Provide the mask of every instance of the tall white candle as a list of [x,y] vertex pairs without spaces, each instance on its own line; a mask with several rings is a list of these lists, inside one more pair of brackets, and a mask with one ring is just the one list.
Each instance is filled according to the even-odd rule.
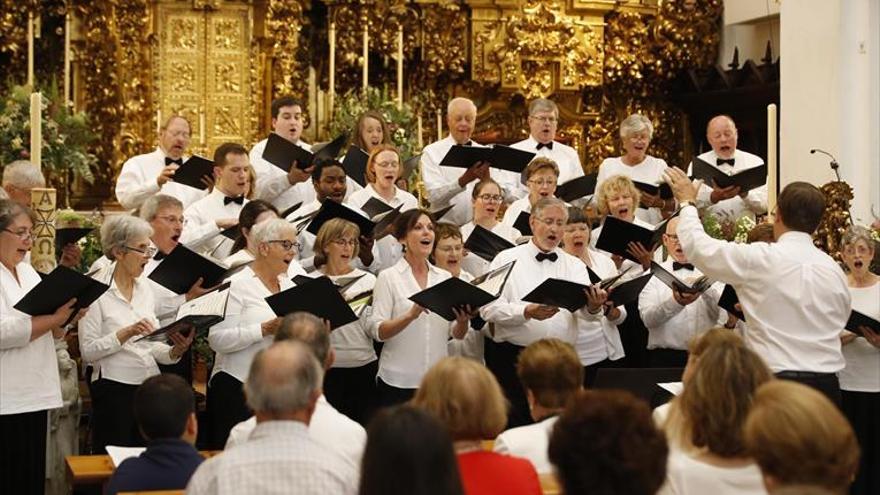
[[156,132],[158,137],[161,133],[162,121],[161,111],[161,108],[158,108],[156,112]]
[[29,12],[28,17],[28,55],[27,64],[28,62],[27,71],[27,84],[29,88],[34,89],[34,77],[34,17],[32,12]]
[[30,162],[41,168],[41,144],[42,139],[41,130],[41,95],[39,92],[31,93],[30,102]]
[[335,102],[335,60],[336,38],[336,31],[335,22],[330,22],[329,33],[329,73],[328,75],[329,79],[329,117],[332,119]]
[[65,15],[64,42],[64,64],[63,73],[64,81],[63,85],[64,97],[64,105],[70,105],[71,99],[70,73],[71,59],[71,34],[70,32],[72,23],[70,14],[68,11]]
[[367,27],[367,23],[364,23],[363,38],[363,72],[362,79],[363,77],[362,86],[365,91],[368,86],[368,67],[369,45],[369,35]]
[[767,164],[768,176],[767,180],[768,198],[768,212],[772,213],[776,205],[777,191],[779,182],[777,171],[777,151],[778,147],[777,138],[777,107],[774,103],[767,106],[767,127],[768,131],[767,142]]
[[439,109],[438,108],[436,115],[437,138],[438,141],[442,139],[442,122],[441,113]]
[[398,47],[397,68],[397,103],[398,109],[401,109],[403,105],[403,92],[404,90],[403,79],[404,44],[403,27],[402,25],[398,27],[397,40]]
[[205,112],[200,110],[199,119],[200,144],[200,145],[205,147],[206,143],[206,128],[205,130],[206,123]]
[[417,119],[417,149],[421,151],[423,147],[422,126],[422,116],[418,114]]

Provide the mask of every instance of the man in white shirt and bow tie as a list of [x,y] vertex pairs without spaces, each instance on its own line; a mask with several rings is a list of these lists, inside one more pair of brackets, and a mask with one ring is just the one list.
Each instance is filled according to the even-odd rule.
[[[132,157],[124,163],[116,184],[115,193],[120,204],[127,209],[137,209],[149,197],[160,192],[179,199],[186,207],[208,194],[206,190],[202,190],[172,181],[175,172],[186,160],[186,151],[189,146],[191,128],[189,123],[182,115],[171,116],[160,131],[159,144],[156,150],[150,153]],[[207,177],[203,179],[207,187],[213,178]]]
[[[764,160],[756,155],[737,149],[738,133],[733,119],[726,115],[718,115],[711,119],[707,126],[707,140],[713,149],[698,156],[698,158],[728,174],[738,173],[764,164]],[[724,188],[715,187],[711,184],[703,184],[697,198],[697,207],[704,211],[734,222],[743,216],[748,216],[754,220],[756,215],[761,215],[767,213],[767,185],[761,186],[741,195],[739,186],[732,186]]]

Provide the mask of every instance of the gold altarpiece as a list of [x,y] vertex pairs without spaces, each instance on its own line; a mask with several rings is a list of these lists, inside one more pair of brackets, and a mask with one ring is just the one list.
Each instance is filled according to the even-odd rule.
[[[192,152],[209,154],[222,141],[237,141],[250,146],[269,129],[269,105],[274,96],[290,93],[307,101],[308,137],[317,141],[327,137],[329,78],[328,28],[333,23],[336,34],[335,94],[361,87],[363,30],[369,34],[369,85],[395,88],[398,31],[403,29],[404,99],[424,119],[423,136],[425,144],[437,137],[436,116],[451,96],[466,95],[478,104],[477,135],[488,141],[514,141],[526,136],[526,102],[537,96],[550,97],[560,105],[560,138],[578,148],[586,169],[596,168],[604,157],[618,153],[617,123],[633,110],[643,112],[654,121],[656,129],[651,153],[675,163],[685,159],[687,123],[669,97],[669,83],[686,69],[714,65],[718,44],[722,0],[414,0],[101,0],[47,0],[7,4],[13,19],[31,9],[46,9],[45,4],[57,4],[73,16],[74,105],[90,113],[100,137],[95,150],[101,161],[97,186],[89,191],[80,183],[79,195],[112,200],[112,183],[126,157],[151,150],[156,145],[158,120],[180,112],[192,123]],[[20,28],[12,23],[5,43],[27,43]]]

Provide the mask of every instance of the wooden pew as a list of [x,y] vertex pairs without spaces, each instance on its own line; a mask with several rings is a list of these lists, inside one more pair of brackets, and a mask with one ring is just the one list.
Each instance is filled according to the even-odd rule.
[[[114,469],[110,456],[106,455],[72,455],[65,458],[68,481],[71,486],[103,484],[109,480],[113,473]],[[222,451],[199,451],[206,458],[210,458],[220,453]],[[170,493],[183,493],[181,492],[167,492]]]
[[118,495],[184,495],[186,491],[182,490],[164,490],[160,491],[151,491],[129,492],[119,492]]

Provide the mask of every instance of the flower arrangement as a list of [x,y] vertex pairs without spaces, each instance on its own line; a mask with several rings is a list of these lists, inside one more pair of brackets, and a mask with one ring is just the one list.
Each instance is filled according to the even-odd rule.
[[[52,84],[42,95],[42,157],[40,165],[47,176],[47,183],[64,193],[65,202],[69,195],[68,173],[72,172],[74,178],[78,178],[90,183],[94,181],[93,170],[98,160],[96,156],[88,151],[88,146],[95,141],[96,137],[89,124],[87,115],[82,112],[73,112],[63,103],[56,84]],[[17,160],[30,159],[30,90],[23,86],[14,85],[7,88],[6,94],[0,101],[0,161],[5,164]]]
[[746,215],[734,220],[724,215],[717,215],[707,212],[703,216],[702,221],[705,232],[711,237],[728,241],[740,243],[745,243],[749,232],[756,226],[756,221]]
[[373,87],[368,88],[350,91],[340,98],[334,110],[333,117],[328,126],[331,135],[335,136],[345,132],[356,132],[355,125],[359,116],[369,110],[377,111],[382,115],[388,125],[392,143],[399,150],[401,158],[405,160],[413,155],[416,151],[417,142],[416,137],[416,120],[412,109],[407,103],[398,108],[396,100],[391,98],[387,92]]

